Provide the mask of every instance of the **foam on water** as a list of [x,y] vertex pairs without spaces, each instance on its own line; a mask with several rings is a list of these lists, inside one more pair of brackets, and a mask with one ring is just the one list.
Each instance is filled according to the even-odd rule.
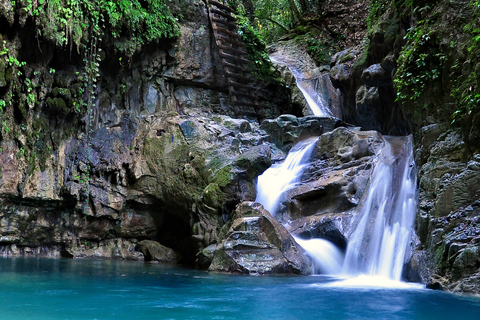
[[383,289],[425,289],[424,285],[417,283],[412,283],[394,280],[386,277],[380,276],[363,275],[359,275],[359,276],[342,279],[321,285],[324,287],[352,288],[360,288]]

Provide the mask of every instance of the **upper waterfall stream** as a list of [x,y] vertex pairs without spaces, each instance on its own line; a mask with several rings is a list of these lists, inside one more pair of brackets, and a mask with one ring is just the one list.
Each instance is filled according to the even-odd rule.
[[333,89],[328,73],[321,73],[318,68],[308,72],[302,71],[302,66],[298,66],[298,61],[294,62],[290,59],[281,55],[271,55],[270,60],[275,63],[287,66],[295,78],[297,87],[298,87],[305,99],[313,115],[324,117],[335,117],[340,118],[341,116],[340,111],[337,106],[332,104],[329,100],[333,97],[329,97],[326,93],[330,90],[326,88]]

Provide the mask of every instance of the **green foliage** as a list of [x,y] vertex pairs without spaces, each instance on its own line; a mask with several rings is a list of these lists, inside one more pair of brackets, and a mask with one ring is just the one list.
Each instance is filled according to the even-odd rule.
[[237,18],[238,33],[242,36],[242,39],[245,44],[249,58],[254,64],[254,75],[260,79],[273,80],[279,78],[278,72],[274,69],[266,50],[266,45],[262,38],[261,34],[253,27],[249,20],[245,15],[245,12],[240,10],[240,14],[236,16]]
[[68,45],[77,47],[78,51],[88,49],[92,34],[105,35],[106,40],[115,42],[118,48],[128,55],[132,55],[137,47],[152,41],[164,38],[172,38],[178,36],[179,30],[176,20],[170,12],[164,0],[129,1],[125,0],[48,0],[27,0],[14,3],[17,9],[22,10],[36,19],[38,33],[62,46]]
[[322,65],[326,65],[330,64],[331,57],[334,52],[336,48],[329,43],[325,40],[322,41],[310,33],[306,33],[302,38],[302,42],[306,43],[308,52],[315,60],[318,64]]
[[2,123],[3,128],[6,134],[8,134],[9,130],[9,128],[6,120],[5,119]]
[[371,30],[373,26],[378,20],[381,15],[385,12],[388,7],[390,3],[390,1],[386,0],[371,0],[370,3],[370,9],[369,14],[366,20],[367,26],[368,29]]
[[424,21],[420,21],[417,26],[409,30],[405,36],[406,44],[402,49],[397,63],[398,67],[394,80],[395,87],[397,92],[397,101],[404,102],[408,100],[417,100],[427,89],[431,88],[439,78],[443,67],[447,58],[444,53],[438,51],[438,40],[431,30],[425,27]]
[[[267,43],[273,42],[291,29],[296,22],[294,15],[292,14],[288,0],[254,0],[250,1],[232,0],[228,0],[228,4],[248,17],[252,26]],[[254,6],[247,11],[244,7],[248,7],[248,3]]]
[[[452,123],[460,122],[464,117],[477,112],[480,108],[480,66],[477,62],[480,54],[480,1],[471,1],[470,5],[472,9],[472,20],[463,27],[463,31],[467,34],[469,41],[467,52],[467,57],[464,65],[470,65],[472,70],[462,77],[456,80],[455,85],[451,92],[451,96],[456,100],[457,109],[452,113]],[[457,69],[461,69],[458,61],[454,66]]]

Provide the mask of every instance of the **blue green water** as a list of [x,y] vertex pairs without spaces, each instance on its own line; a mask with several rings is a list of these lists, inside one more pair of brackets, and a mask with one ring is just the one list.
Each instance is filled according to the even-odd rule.
[[480,319],[480,299],[418,288],[396,289],[355,288],[331,286],[335,279],[321,276],[287,276],[264,277],[216,274],[156,264],[114,261],[35,259],[10,259],[0,258],[0,319],[143,319],[356,319]]

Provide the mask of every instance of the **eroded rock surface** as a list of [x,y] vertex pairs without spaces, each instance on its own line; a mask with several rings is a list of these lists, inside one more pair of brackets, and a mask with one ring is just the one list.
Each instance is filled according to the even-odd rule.
[[225,227],[225,234],[220,238],[221,242],[217,245],[209,271],[223,271],[256,274],[290,273],[305,274],[310,274],[312,263],[303,253],[303,249],[297,244],[287,230],[258,203],[243,202],[236,209],[233,221]]
[[382,148],[385,143],[382,136],[378,132],[372,131],[356,131],[344,127],[340,127],[331,132],[324,133],[318,140],[312,163],[304,173],[298,186],[287,191],[283,203],[283,207],[279,212],[278,217],[282,222],[307,216],[346,212],[355,207],[361,198],[366,187],[374,164],[374,156]]

